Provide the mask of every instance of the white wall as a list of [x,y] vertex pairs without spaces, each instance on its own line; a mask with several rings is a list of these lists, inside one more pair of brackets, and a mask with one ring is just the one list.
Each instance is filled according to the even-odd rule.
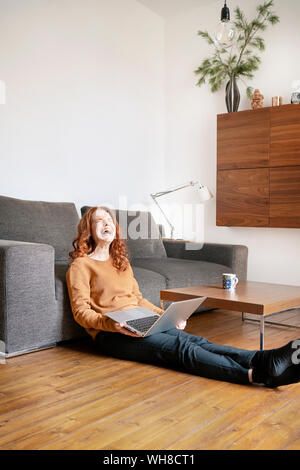
[[83,204],[111,203],[117,206],[120,195],[130,205],[139,202],[146,204],[150,202],[149,194],[154,188],[162,186],[163,176],[164,124],[164,95],[163,84],[164,62],[164,23],[162,18],[134,0],[0,0],[0,78],[7,83],[7,104],[0,107],[0,195],[33,200],[60,201],[75,201],[78,211]]
[[[219,0],[207,1],[200,2],[199,8],[188,10],[186,14],[171,18],[166,20],[166,107],[167,111],[166,124],[166,185],[171,186],[197,178],[216,191],[216,115],[226,112],[224,89],[212,95],[208,86],[196,87],[197,77],[192,73],[212,50],[197,34],[198,30],[206,29],[211,33],[216,26],[222,4]],[[249,248],[249,261],[248,278],[252,280],[300,285],[300,229],[248,228],[229,228],[216,226],[216,203],[215,199],[205,205],[205,240],[212,242],[246,244]],[[291,81],[300,78],[299,52],[300,48],[300,0],[276,0],[274,9],[280,17],[280,24],[268,28],[264,35],[266,42],[266,51],[261,55],[262,61],[260,68],[255,74],[255,79],[248,84],[260,89],[265,97],[265,106],[270,106],[272,95],[282,95],[284,103],[290,103]],[[250,19],[254,16],[256,6],[263,1],[255,0],[228,1],[231,13],[238,4]],[[245,87],[241,83],[240,88],[243,95],[239,110],[250,109],[251,105],[245,94]]]

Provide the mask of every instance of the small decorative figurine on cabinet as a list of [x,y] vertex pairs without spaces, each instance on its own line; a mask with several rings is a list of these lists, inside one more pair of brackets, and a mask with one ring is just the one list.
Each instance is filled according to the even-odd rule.
[[292,92],[291,103],[300,103],[300,80],[294,80],[292,84]]
[[260,90],[256,89],[255,88],[253,95],[252,94],[252,99],[251,106],[252,104],[252,109],[258,109],[263,107],[263,103],[264,97],[260,92]]

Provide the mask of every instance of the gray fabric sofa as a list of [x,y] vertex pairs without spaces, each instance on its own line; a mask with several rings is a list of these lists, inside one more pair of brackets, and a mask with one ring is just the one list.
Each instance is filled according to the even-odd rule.
[[[79,217],[74,203],[34,201],[23,200],[0,195],[0,355],[8,357],[43,348],[68,340],[87,336],[87,332],[74,321],[70,306],[65,278],[66,272],[69,266],[68,254],[72,247],[72,242],[77,232]],[[200,249],[186,251],[184,242],[164,240],[151,214],[147,212],[133,214],[125,211],[116,211],[122,232],[127,240],[132,267],[143,296],[158,306],[160,305],[160,289],[220,282],[222,272],[235,272],[240,279],[247,279],[248,247],[237,245],[206,244]],[[137,224],[142,220],[146,222],[148,232],[136,237],[138,230]],[[81,210],[82,215],[89,207],[85,206]]]

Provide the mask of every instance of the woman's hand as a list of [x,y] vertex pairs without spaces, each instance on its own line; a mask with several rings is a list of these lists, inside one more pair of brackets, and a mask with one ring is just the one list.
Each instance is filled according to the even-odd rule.
[[124,327],[125,326],[125,322],[121,322],[123,323],[116,323],[116,328],[120,334],[121,333],[130,336],[137,337],[141,338],[141,336],[133,332],[132,332]]
[[186,321],[183,321],[179,322],[176,326],[177,329],[184,330],[186,326],[187,322]]

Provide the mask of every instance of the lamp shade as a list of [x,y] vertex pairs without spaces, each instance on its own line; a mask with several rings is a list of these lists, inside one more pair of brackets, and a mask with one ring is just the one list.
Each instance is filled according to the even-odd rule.
[[199,183],[199,187],[197,189],[197,197],[198,201],[204,202],[209,200],[209,199],[213,198],[213,194],[210,191],[208,187]]
[[0,81],[0,104],[5,104],[6,95],[6,91],[5,82],[4,83],[1,79]]

